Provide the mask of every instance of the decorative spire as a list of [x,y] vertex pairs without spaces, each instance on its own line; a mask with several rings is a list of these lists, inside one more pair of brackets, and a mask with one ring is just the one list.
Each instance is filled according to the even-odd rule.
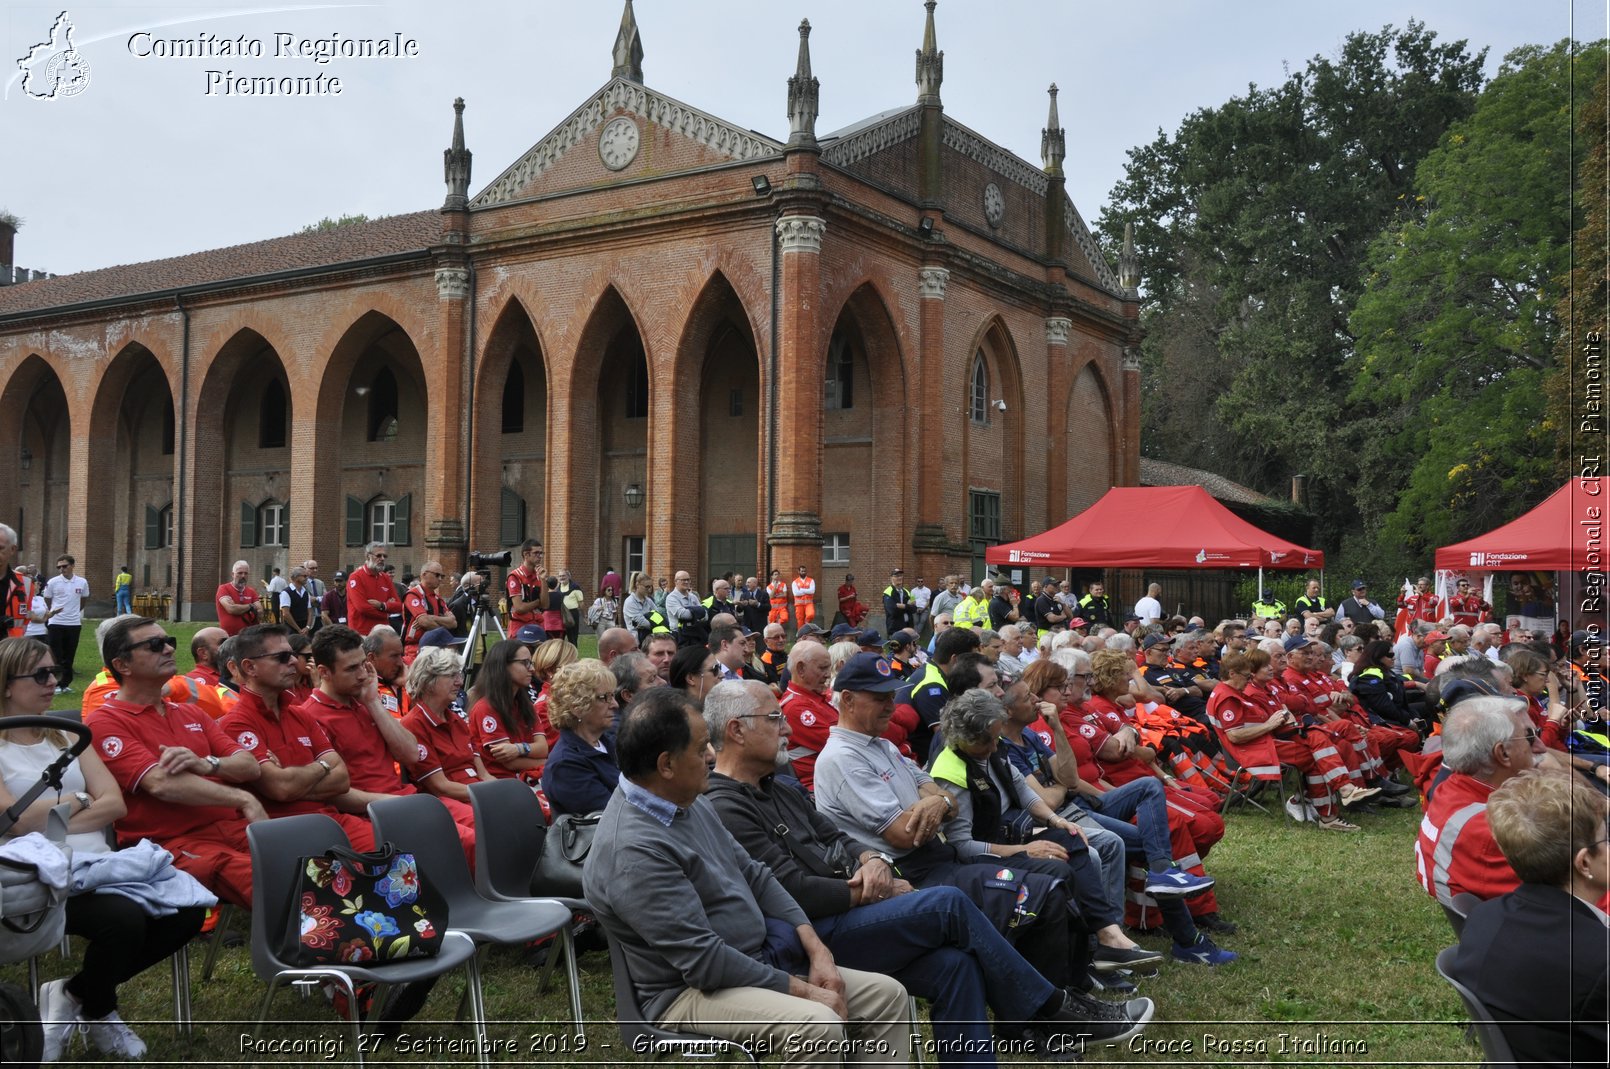
[[631,0],[626,0],[617,37],[613,49],[613,64],[612,77],[625,79],[639,84],[643,83],[642,61],[643,51]]
[[1064,131],[1060,124],[1057,106],[1058,87],[1052,82],[1048,91],[1050,100],[1047,127],[1042,130],[1042,160],[1047,173],[1053,175],[1061,175],[1066,152]]
[[451,147],[444,151],[444,177],[449,190],[443,206],[444,210],[464,210],[467,206],[467,194],[471,177],[472,154],[465,146],[463,123],[464,100],[461,96],[454,101],[455,116]]
[[919,88],[918,103],[923,104],[939,104],[943,70],[943,52],[937,49],[934,16],[936,0],[925,0],[926,18],[923,46],[916,54],[916,82]]
[[788,115],[790,123],[790,135],[787,148],[816,148],[815,122],[819,112],[819,80],[812,76],[809,49],[810,22],[803,19],[799,26],[799,49],[796,73],[788,81]]
[[1133,224],[1126,221],[1123,245],[1119,258],[1118,267],[1119,285],[1131,296],[1138,295],[1139,277],[1139,267],[1133,240]]

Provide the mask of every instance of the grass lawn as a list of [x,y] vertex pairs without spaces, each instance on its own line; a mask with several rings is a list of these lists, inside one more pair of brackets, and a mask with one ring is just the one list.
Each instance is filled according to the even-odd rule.
[[[1156,1024],[1121,1048],[1091,1048],[1085,1060],[1151,1064],[1459,1065],[1480,1063],[1480,1049],[1463,1033],[1464,1011],[1454,993],[1434,972],[1433,958],[1453,937],[1441,911],[1414,880],[1412,850],[1419,810],[1386,810],[1356,818],[1365,830],[1355,835],[1331,834],[1294,824],[1282,815],[1237,809],[1208,863],[1224,913],[1242,928],[1220,942],[1243,956],[1236,964],[1216,969],[1168,963],[1141,991],[1158,1002]],[[210,983],[200,980],[205,943],[191,951],[195,1036],[181,1036],[170,1026],[170,971],[161,965],[124,986],[122,1012],[151,1047],[148,1061],[200,1064],[349,1060],[347,1030],[316,994],[304,1002],[293,990],[278,993],[263,1038],[320,1041],[326,1046],[297,1053],[256,1053],[247,1045],[264,987],[252,974],[246,947],[226,948]],[[615,1028],[608,956],[596,951],[582,957],[583,1005],[591,1022],[583,1051],[562,1024],[568,1012],[561,981],[543,994],[522,951],[493,951],[484,973],[492,1036],[514,1046],[493,1059],[515,1064],[636,1061]],[[417,1049],[383,1053],[387,1060],[445,1064],[473,1061],[472,1056],[430,1049],[430,1037],[468,1038],[469,1028],[453,1023],[462,981],[450,976],[436,990],[420,1019],[407,1027]],[[97,669],[92,638],[87,634],[78,659],[80,692]],[[198,624],[168,624],[180,639],[180,670],[188,667],[188,641]],[[44,978],[67,974],[69,968],[54,954],[41,963]],[[0,968],[0,979],[26,984],[25,965]],[[1161,934],[1137,936],[1141,943],[1167,949],[1167,937]],[[76,695],[65,695],[56,707],[77,708]]]

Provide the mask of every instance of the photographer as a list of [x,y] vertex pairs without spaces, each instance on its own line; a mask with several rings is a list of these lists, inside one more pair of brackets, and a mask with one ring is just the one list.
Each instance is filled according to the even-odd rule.
[[521,547],[522,566],[510,570],[506,578],[505,586],[508,603],[509,625],[511,632],[527,624],[542,624],[541,617],[548,601],[545,585],[545,576],[542,570],[543,550],[540,540],[532,538],[525,541]]
[[478,609],[483,590],[488,578],[485,572],[471,570],[463,573],[454,592],[447,600],[447,608],[454,618],[455,623],[451,630],[456,637],[466,637],[470,624]]

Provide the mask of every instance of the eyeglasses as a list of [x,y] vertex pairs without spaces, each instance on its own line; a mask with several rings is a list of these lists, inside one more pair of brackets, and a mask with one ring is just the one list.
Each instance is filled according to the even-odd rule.
[[1080,673],[1076,672],[1074,673],[1070,673],[1070,678],[1075,679],[1088,679],[1093,678],[1093,673]]
[[1540,733],[1535,729],[1529,729],[1522,735],[1511,736],[1508,741],[1519,741],[1524,740],[1529,744],[1535,741],[1540,737]]
[[781,722],[784,718],[784,714],[778,709],[768,713],[739,714],[739,718],[747,718],[762,719],[774,722]]
[[13,682],[26,679],[31,680],[39,686],[58,685],[65,678],[66,670],[65,666],[50,666],[40,668],[31,673],[10,675],[8,679]]
[[295,651],[285,650],[260,655],[241,657],[240,660],[273,660],[282,666],[290,663],[299,656]]
[[532,666],[533,662],[532,658],[528,657],[526,658],[515,658],[510,661],[511,664],[524,666],[529,669]]
[[615,700],[616,696],[614,693],[606,693],[604,694],[595,694],[594,697],[595,701],[599,703],[607,703]]
[[154,654],[158,654],[176,649],[179,642],[173,636],[163,635],[142,641],[131,643],[123,647],[126,655],[142,649]]

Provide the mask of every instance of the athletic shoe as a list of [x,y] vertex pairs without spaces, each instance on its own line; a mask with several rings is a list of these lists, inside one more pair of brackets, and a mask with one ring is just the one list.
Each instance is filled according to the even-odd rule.
[[1386,795],[1390,797],[1400,796],[1414,793],[1414,788],[1401,783],[1389,777],[1384,777],[1373,781],[1370,785],[1379,789]]
[[1113,972],[1099,973],[1092,969],[1087,974],[1091,991],[1106,994],[1127,996],[1136,994],[1139,988],[1129,979],[1133,974],[1128,970]]
[[1163,954],[1140,947],[1130,948],[1117,948],[1105,946],[1097,946],[1092,961],[1092,970],[1099,972],[1111,972],[1144,964],[1149,964],[1163,961]]
[[1342,805],[1348,807],[1372,798],[1381,793],[1381,789],[1373,787],[1361,788],[1349,783],[1341,786],[1339,793]]
[[101,1019],[85,1022],[90,1042],[101,1053],[129,1060],[138,1060],[145,1055],[147,1048],[145,1043],[130,1029],[117,1012],[113,1011]]
[[1321,817],[1316,824],[1321,830],[1341,832],[1356,832],[1360,830],[1359,826],[1350,823],[1338,817]]
[[1418,798],[1411,789],[1409,793],[1397,795],[1386,795],[1376,799],[1370,804],[1373,806],[1402,809],[1409,808],[1417,808],[1420,803]]
[[1082,1060],[1077,1043],[1068,1042],[1060,1034],[1054,1035],[1044,1024],[1034,1023],[996,1021],[993,1033],[1001,1055],[1010,1055],[1010,1062],[1063,1063],[1076,1063]]
[[1237,925],[1222,918],[1221,914],[1217,912],[1210,912],[1192,918],[1196,927],[1202,931],[1216,932],[1227,935],[1235,935],[1239,930]]
[[1150,872],[1146,878],[1145,892],[1155,897],[1189,897],[1203,893],[1212,888],[1215,882],[1212,877],[1191,875],[1176,867],[1171,867],[1160,872]]
[[1155,1005],[1150,998],[1136,998],[1123,1003],[1108,1002],[1074,990],[1066,990],[1063,1007],[1038,1023],[1082,1042],[1117,1043],[1127,1039],[1143,1030],[1155,1013]]
[[71,1038],[81,1024],[80,1004],[66,989],[67,979],[59,979],[47,982],[40,987],[39,1004],[40,1017],[43,1027],[43,1047],[42,1062],[53,1062],[61,1060],[69,1045]]
[[1174,960],[1184,963],[1200,964],[1212,966],[1224,965],[1238,960],[1239,954],[1220,948],[1203,934],[1199,933],[1197,942],[1192,946],[1187,947],[1177,943],[1172,948],[1172,956]]

